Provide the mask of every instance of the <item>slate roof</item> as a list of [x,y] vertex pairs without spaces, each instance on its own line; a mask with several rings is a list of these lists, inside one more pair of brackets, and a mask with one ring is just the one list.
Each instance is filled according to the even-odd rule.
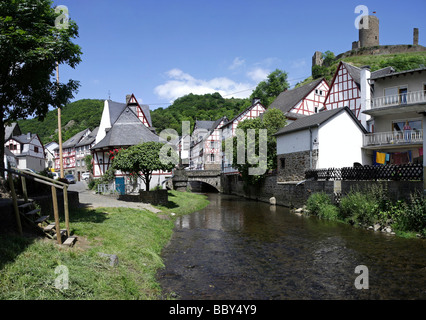
[[22,134],[18,136],[13,136],[9,138],[11,138],[22,144],[26,144],[30,142],[35,134],[31,134],[31,133],[29,134]]
[[18,124],[15,122],[5,127],[5,141],[9,140],[12,136],[21,135],[21,131]]
[[297,103],[303,99],[325,79],[321,78],[311,82],[300,87],[289,90],[284,91],[280,93],[277,97],[272,103],[269,108],[279,109],[285,114],[289,112]]
[[339,108],[330,110],[324,111],[308,116],[299,119],[293,122],[281,129],[275,134],[276,136],[293,132],[303,130],[314,127],[317,127],[324,123],[338,114],[346,111],[352,117],[355,122],[361,129],[365,133],[367,133],[364,127],[360,124],[359,120],[355,117],[352,111],[347,107]]
[[[381,78],[385,78],[390,76],[406,74],[409,73],[426,71],[426,67],[422,67],[424,68],[420,68],[408,70],[400,72],[394,72],[394,70],[392,67],[393,72],[391,72],[384,74],[377,74],[371,75],[370,79],[375,80]],[[387,68],[392,68],[390,67],[389,67]]]
[[[89,129],[84,129],[67,140],[62,144],[62,147],[63,149],[75,147],[82,139]],[[59,147],[58,147],[53,150],[59,150]]]
[[124,103],[115,102],[111,100],[108,100],[109,111],[110,115],[110,119],[111,125],[115,123],[115,122],[118,118],[127,105]]
[[97,133],[98,133],[99,127],[96,127],[91,133],[82,139],[74,146],[77,147],[89,145],[93,143],[95,141]]
[[[359,88],[360,86],[360,76],[362,68],[357,67],[350,64],[342,61],[342,63],[346,68],[354,81],[356,83]],[[391,67],[387,67],[371,72],[370,79],[371,79],[378,77],[382,77],[386,75],[392,74],[395,70]]]
[[213,125],[215,121],[214,121],[197,120],[195,121],[194,130],[197,128],[197,129],[201,129],[210,130]]
[[151,141],[160,142],[160,137],[155,134],[141,122],[135,113],[128,107],[123,110],[104,138],[91,149],[97,149],[111,147],[129,146]]

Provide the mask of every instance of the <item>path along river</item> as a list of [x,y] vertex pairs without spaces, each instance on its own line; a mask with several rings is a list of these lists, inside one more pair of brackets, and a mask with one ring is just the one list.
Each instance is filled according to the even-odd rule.
[[158,279],[166,294],[172,293],[181,299],[283,299],[426,299],[426,239],[405,239],[383,233],[358,229],[344,224],[324,221],[313,217],[298,216],[286,208],[248,200],[239,197],[217,194],[209,194],[210,205],[201,211],[177,219],[174,235],[162,254],[166,266],[158,273]]

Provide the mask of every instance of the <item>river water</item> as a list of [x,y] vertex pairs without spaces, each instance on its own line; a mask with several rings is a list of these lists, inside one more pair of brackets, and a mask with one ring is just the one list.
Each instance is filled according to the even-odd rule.
[[255,300],[274,299],[283,300],[294,299],[426,299],[426,239],[405,239],[378,232],[364,230],[336,222],[329,222],[312,217],[298,216],[287,208],[227,195],[209,194],[210,205],[201,211],[178,218],[172,239],[161,255],[166,266],[158,274],[158,279],[165,293],[181,299],[194,299],[199,300],[216,299],[221,300],[234,299]]

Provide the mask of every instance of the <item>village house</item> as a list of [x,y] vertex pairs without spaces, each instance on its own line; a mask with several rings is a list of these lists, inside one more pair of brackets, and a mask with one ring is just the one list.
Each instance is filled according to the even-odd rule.
[[343,107],[320,112],[306,117],[301,118],[279,130],[276,134],[277,140],[277,182],[300,181],[304,180],[306,170],[310,169],[351,167],[356,163],[364,164],[367,160],[362,151],[363,135],[368,133],[348,107]]
[[99,127],[97,127],[87,135],[80,140],[75,146],[75,157],[76,159],[75,164],[75,168],[76,178],[79,182],[83,173],[88,171],[86,164],[85,158],[91,154],[91,148],[95,145],[95,141],[96,137]]
[[[247,119],[253,119],[258,117],[266,111],[265,107],[260,101],[260,99],[253,99],[252,104],[242,112],[233,118],[233,119],[226,122],[221,126],[222,132],[222,141],[234,137],[236,134],[236,129],[239,123]],[[223,173],[228,174],[238,174],[238,170],[232,167],[232,159],[228,159],[224,153],[222,153],[222,169]]]
[[29,133],[25,134],[22,134],[18,124],[14,122],[13,124],[5,128],[5,149],[9,150],[5,153],[9,158],[9,163],[15,163],[18,169],[31,169],[37,172],[44,170],[45,166],[45,154],[44,147],[38,135]]
[[[120,149],[151,141],[160,142],[160,137],[154,133],[156,132],[152,126],[149,108],[147,105],[140,105],[133,94],[126,96],[126,104],[105,100],[104,107],[100,124],[95,140],[95,144],[91,149],[93,157],[93,174],[94,178],[99,178],[103,176],[111,166],[113,154]],[[145,189],[145,184],[141,181],[135,182],[128,176],[118,171],[115,174],[115,178],[111,186],[121,193],[126,193],[125,186],[132,186],[134,189],[137,183],[137,189]],[[149,187],[152,188],[163,183],[165,179],[171,176],[171,173],[157,171],[153,173],[153,178]]]
[[373,164],[394,164],[423,163],[423,145],[424,141],[423,136],[423,131],[425,127],[426,99],[426,68],[423,67],[418,69],[379,75],[372,73],[369,78],[369,82],[372,92],[372,96],[364,113],[372,118],[369,120],[371,131],[364,136],[363,147],[372,159]]
[[[64,175],[69,174],[77,175],[76,166],[76,147],[79,142],[83,139],[90,135],[91,131],[90,129],[84,129],[73,136],[62,144],[62,159],[63,165]],[[54,149],[55,153],[55,171],[60,172],[60,163],[59,146]]]
[[228,120],[225,116],[215,121],[196,121],[194,126],[193,139],[191,142],[190,157],[190,163],[189,170],[220,170],[222,162],[222,139],[221,128]]
[[370,86],[367,80],[371,77],[385,75],[393,72],[393,68],[389,67],[384,68],[371,73],[368,66],[361,68],[356,67],[348,63],[341,61],[338,66],[330,85],[330,89],[326,97],[324,105],[326,110],[329,110],[344,107],[348,107],[361,122],[362,125],[370,132],[367,121],[370,118],[362,111],[366,110],[368,104],[367,101],[371,98]]
[[45,145],[45,167],[49,169],[49,170],[55,168],[55,149],[59,148],[59,144],[57,142],[53,141],[48,143]]
[[320,111],[324,106],[325,99],[329,91],[329,87],[325,79],[317,79],[307,84],[290,90],[286,90],[279,94],[269,107],[269,109],[273,108],[281,110],[287,119],[287,124],[288,124],[302,117],[314,114]]

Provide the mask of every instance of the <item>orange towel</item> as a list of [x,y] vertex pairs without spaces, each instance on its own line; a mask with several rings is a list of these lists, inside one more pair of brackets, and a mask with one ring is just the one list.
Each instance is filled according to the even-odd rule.
[[384,153],[377,152],[376,155],[376,163],[382,164],[386,164],[385,163],[386,154]]

